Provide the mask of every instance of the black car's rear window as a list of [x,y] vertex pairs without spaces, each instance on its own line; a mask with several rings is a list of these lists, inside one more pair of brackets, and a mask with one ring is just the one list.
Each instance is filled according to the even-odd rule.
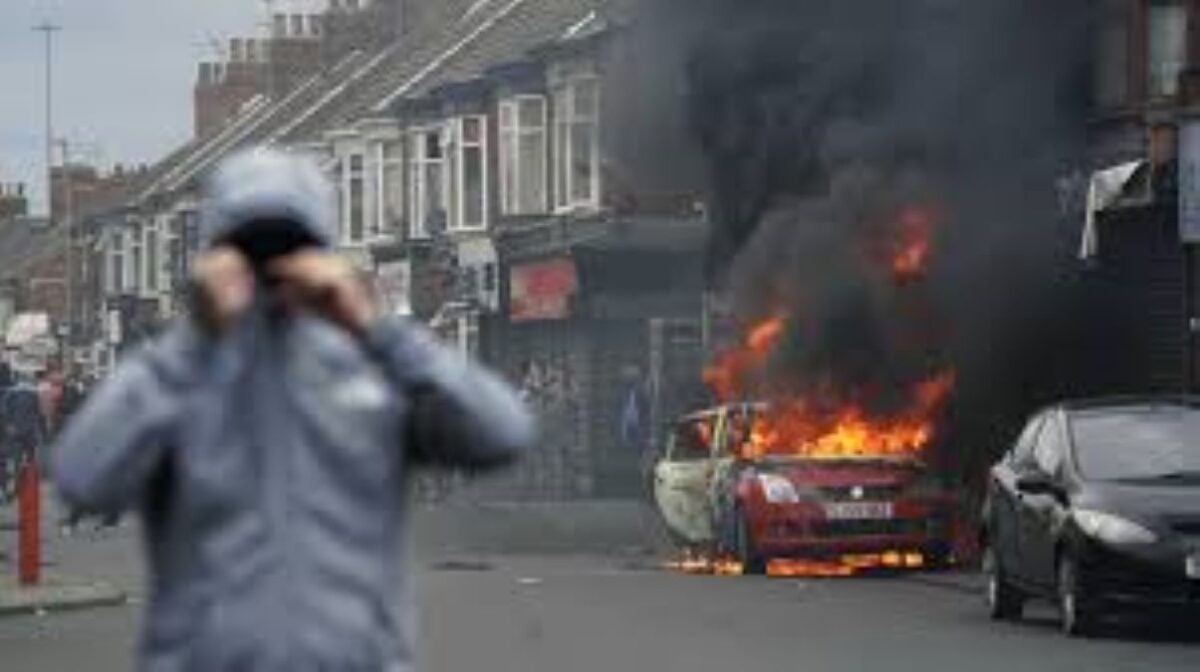
[[1200,475],[1200,410],[1176,406],[1079,412],[1070,414],[1076,460],[1083,477],[1092,480],[1137,480]]

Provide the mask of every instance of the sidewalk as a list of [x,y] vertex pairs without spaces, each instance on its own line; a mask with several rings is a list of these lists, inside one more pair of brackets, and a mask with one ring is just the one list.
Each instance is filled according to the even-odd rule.
[[[9,505],[0,506],[0,617],[14,615],[120,605],[127,601],[126,591],[107,580],[107,573],[87,557],[95,552],[90,548],[96,541],[87,539],[75,540],[62,538],[58,528],[59,510],[48,488],[43,495],[42,517],[42,581],[38,586],[22,587],[17,581],[18,543],[16,507]],[[73,561],[73,556],[83,556],[80,562]]]
[[41,584],[31,587],[19,586],[13,572],[6,567],[4,575],[0,577],[0,617],[12,615],[61,611],[124,604],[127,600],[126,594],[108,583],[58,575],[44,571]]

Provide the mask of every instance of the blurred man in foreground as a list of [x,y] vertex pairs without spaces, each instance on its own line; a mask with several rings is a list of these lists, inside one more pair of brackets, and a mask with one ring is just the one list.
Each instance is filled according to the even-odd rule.
[[69,504],[104,513],[135,505],[143,515],[152,574],[151,599],[141,646],[141,669],[153,672],[198,671],[411,670],[413,640],[401,535],[407,488],[413,468],[424,465],[479,470],[503,466],[532,441],[532,422],[512,391],[497,378],[444,349],[417,325],[378,316],[370,292],[353,269],[327,249],[334,221],[330,187],[313,163],[263,149],[229,159],[208,184],[201,231],[208,249],[195,263],[194,310],[144,351],[122,363],[69,424],[55,454],[55,480]]

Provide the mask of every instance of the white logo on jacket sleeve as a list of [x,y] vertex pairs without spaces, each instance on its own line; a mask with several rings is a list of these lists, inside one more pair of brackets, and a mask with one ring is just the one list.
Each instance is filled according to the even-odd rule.
[[389,398],[388,392],[382,384],[371,376],[363,375],[357,375],[335,386],[332,391],[332,400],[341,407],[358,410],[378,410],[383,408],[388,404]]

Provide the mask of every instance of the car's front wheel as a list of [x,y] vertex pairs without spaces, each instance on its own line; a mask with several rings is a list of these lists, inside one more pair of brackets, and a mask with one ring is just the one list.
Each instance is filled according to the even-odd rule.
[[1064,555],[1058,563],[1057,580],[1057,598],[1062,630],[1067,635],[1073,637],[1082,637],[1093,634],[1097,620],[1097,615],[1080,586],[1078,564],[1071,556]]
[[749,523],[743,508],[739,506],[733,510],[734,524],[734,550],[736,558],[741,564],[743,574],[752,575],[761,575],[766,573],[767,565],[766,559],[756,550]]
[[1024,606],[1024,595],[1009,582],[998,554],[991,544],[986,544],[983,550],[982,567],[985,580],[985,598],[988,609],[989,615],[993,620],[1016,620],[1021,618]]

